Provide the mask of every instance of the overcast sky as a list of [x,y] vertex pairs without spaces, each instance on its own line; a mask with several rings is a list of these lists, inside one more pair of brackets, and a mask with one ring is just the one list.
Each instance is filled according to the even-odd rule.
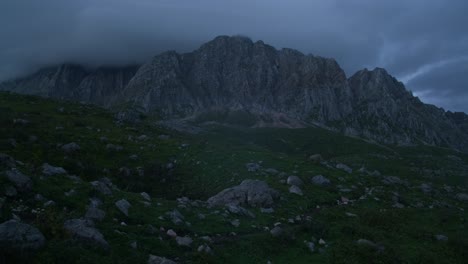
[[362,0],[187,0],[0,0],[0,80],[21,76],[46,65],[68,62],[80,63],[92,66],[140,63],[165,50],[190,51],[218,35],[246,35],[255,40],[262,40],[278,48],[287,47],[294,48],[306,53],[335,58],[349,76],[362,68],[384,67],[425,102],[435,104],[448,110],[468,112],[468,0],[394,0],[390,1]]

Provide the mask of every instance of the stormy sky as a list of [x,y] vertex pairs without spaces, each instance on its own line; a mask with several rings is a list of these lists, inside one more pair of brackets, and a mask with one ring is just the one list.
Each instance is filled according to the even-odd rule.
[[21,76],[34,71],[43,66],[68,62],[84,64],[88,66],[138,64],[165,50],[190,51],[218,35],[245,35],[255,40],[262,40],[278,48],[287,47],[297,49],[305,53],[335,58],[349,76],[361,68],[383,67],[406,84],[407,88],[424,101],[443,107],[447,110],[468,112],[468,14],[468,0],[394,0],[390,1],[358,0],[184,0],[0,0],[0,80]]

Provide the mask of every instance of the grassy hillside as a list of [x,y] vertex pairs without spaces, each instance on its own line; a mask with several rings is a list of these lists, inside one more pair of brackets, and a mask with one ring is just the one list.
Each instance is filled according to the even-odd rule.
[[[165,257],[181,263],[316,263],[465,263],[468,258],[467,202],[459,199],[458,194],[467,193],[468,177],[468,156],[451,150],[427,146],[402,147],[373,144],[318,128],[296,129],[247,129],[214,125],[205,127],[200,134],[184,134],[159,127],[147,119],[137,123],[118,123],[112,113],[94,106],[5,93],[0,93],[0,152],[15,159],[17,169],[33,180],[32,190],[11,195],[12,184],[5,175],[12,165],[2,164],[0,170],[0,223],[15,218],[38,228],[48,241],[38,252],[19,252],[0,249],[0,263],[146,263],[150,254]],[[226,188],[237,185],[245,179],[260,179],[279,192],[282,197],[275,202],[274,213],[265,213],[259,208],[245,207],[254,214],[254,218],[227,212],[225,208],[208,208],[203,201]],[[103,201],[100,207],[106,214],[102,221],[96,221],[96,229],[100,231],[109,245],[108,251],[92,243],[77,240],[64,227],[65,220],[83,217],[86,213],[92,197]],[[292,174],[302,179],[302,196],[290,193],[285,181]],[[112,183],[112,195],[107,195],[94,188],[91,182],[103,180],[106,176]],[[194,240],[190,246],[181,246],[165,232],[172,228],[179,237],[188,236]],[[65,169],[67,173],[45,176],[42,169],[44,163]],[[311,177],[322,174],[332,182],[329,186],[312,185]],[[115,201],[126,199],[131,205],[127,216],[117,209]],[[178,209],[185,219],[177,225],[166,213]],[[276,237],[269,232],[279,222],[283,233]],[[74,142],[80,149],[66,152],[62,146]],[[335,167],[342,162],[354,170],[351,174]],[[313,154],[322,154],[322,162],[308,159]],[[204,245],[210,246],[211,253],[197,250]],[[152,201],[145,201],[140,192],[147,192]],[[255,163],[256,169],[249,171],[246,166]],[[309,241],[315,244],[313,253],[308,247]],[[445,235],[447,240],[436,239],[436,235]],[[399,181],[392,182],[390,176],[396,176]],[[424,189],[420,184],[426,184],[431,190]],[[358,170],[364,166],[370,173]]]

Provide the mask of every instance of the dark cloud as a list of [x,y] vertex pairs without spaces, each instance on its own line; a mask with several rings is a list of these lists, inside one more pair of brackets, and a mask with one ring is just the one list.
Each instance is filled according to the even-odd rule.
[[468,0],[402,0],[386,1],[364,0],[293,0],[289,1],[271,0],[241,0],[233,1],[211,0],[41,0],[0,1],[0,80],[27,74],[45,65],[72,62],[93,66],[141,63],[160,52],[171,49],[189,51],[215,36],[240,34],[249,36],[255,40],[262,40],[279,48],[286,47],[296,48],[303,52],[335,58],[349,75],[362,68],[385,67],[392,74],[406,83],[408,88],[425,101],[451,110],[468,112],[468,79],[465,75],[468,69],[468,15]]

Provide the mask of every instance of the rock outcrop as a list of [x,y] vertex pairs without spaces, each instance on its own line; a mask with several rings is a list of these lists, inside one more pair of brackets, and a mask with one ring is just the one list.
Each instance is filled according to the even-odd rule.
[[382,143],[403,145],[424,144],[443,146],[468,152],[468,115],[461,113],[453,113],[422,102],[405,89],[404,85],[382,69],[361,70],[348,79],[335,60],[301,53],[290,49],[277,50],[261,41],[253,42],[249,38],[221,36],[205,44],[193,52],[180,54],[172,50],[158,55],[139,67],[103,68],[91,70],[75,65],[64,65],[43,69],[28,77],[2,83],[0,89],[22,93],[93,103],[106,107],[131,106],[137,114],[154,114],[166,120],[182,119],[200,122],[213,121],[248,126],[302,127],[315,125]]

